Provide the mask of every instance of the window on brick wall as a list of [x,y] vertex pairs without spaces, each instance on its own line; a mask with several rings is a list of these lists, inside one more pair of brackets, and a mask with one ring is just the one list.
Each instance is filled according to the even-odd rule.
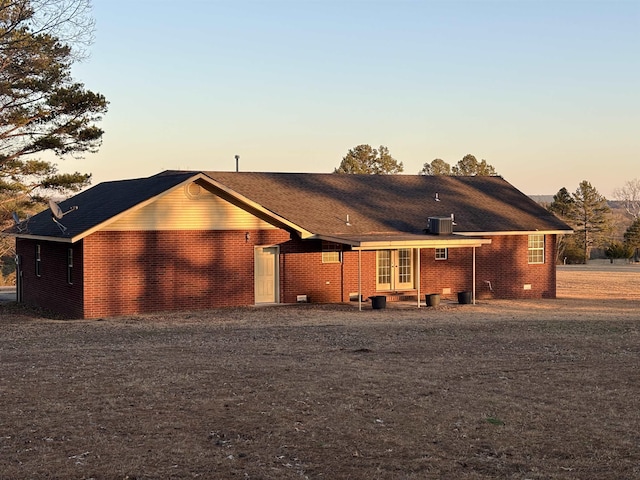
[[41,245],[37,244],[35,246],[35,273],[37,277],[41,277]]
[[435,251],[435,260],[447,260],[448,258],[448,249],[446,248],[436,248]]
[[322,244],[322,263],[341,263],[342,245],[334,242],[323,241]]
[[67,254],[67,283],[71,285],[72,283],[73,285],[73,249],[69,247]]
[[544,235],[540,234],[532,234],[528,236],[528,264],[543,264],[545,255],[544,248]]

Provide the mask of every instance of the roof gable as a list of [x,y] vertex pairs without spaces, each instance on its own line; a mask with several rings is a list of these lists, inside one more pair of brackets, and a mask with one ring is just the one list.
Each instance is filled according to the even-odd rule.
[[76,241],[103,225],[114,221],[121,215],[133,208],[137,208],[194,177],[195,172],[176,172],[170,175],[157,175],[146,178],[115,181],[101,183],[70,198],[60,203],[60,208],[65,212],[75,205],[79,208],[59,220],[68,229],[63,233],[53,220],[49,208],[43,211],[29,219],[26,231],[16,236],[51,237],[52,240]]
[[139,208],[134,208],[114,221],[102,227],[101,230],[112,231],[124,231],[141,230],[148,231],[171,230],[261,230],[272,229],[276,227],[260,219],[243,209],[227,201],[209,190],[206,183],[199,179],[194,182],[190,181],[178,188],[173,188],[168,192]]

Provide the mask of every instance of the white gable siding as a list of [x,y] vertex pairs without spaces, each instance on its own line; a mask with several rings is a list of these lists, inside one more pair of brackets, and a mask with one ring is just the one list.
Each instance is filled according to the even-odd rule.
[[103,230],[109,231],[199,230],[241,230],[274,229],[273,225],[261,220],[245,211],[214,195],[203,188],[196,188],[191,184],[168,193],[150,204],[126,214],[114,222],[106,226]]

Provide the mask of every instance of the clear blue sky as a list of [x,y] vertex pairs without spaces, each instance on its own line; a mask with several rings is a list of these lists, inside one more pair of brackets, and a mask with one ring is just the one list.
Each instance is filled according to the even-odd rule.
[[89,60],[73,67],[76,79],[106,96],[111,107],[102,124],[106,132],[101,151],[82,160],[59,161],[60,170],[93,172],[94,182],[151,175],[165,169],[235,170],[235,154],[239,154],[241,171],[332,172],[349,149],[359,144],[385,145],[410,175],[418,172],[424,163],[440,157],[452,165],[468,153],[487,160],[505,179],[527,194],[554,194],[562,187],[574,192],[581,180],[588,180],[607,198],[627,180],[640,177],[640,1],[378,1],[112,0],[93,0],[97,31]]

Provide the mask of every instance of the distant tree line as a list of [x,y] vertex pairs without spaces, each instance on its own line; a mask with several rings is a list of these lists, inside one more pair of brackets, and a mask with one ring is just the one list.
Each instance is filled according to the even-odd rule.
[[558,248],[558,260],[570,263],[585,263],[590,259],[593,248],[602,248],[606,256],[612,260],[618,258],[629,259],[633,257],[637,260],[640,247],[640,181],[634,180],[628,181],[623,188],[615,189],[614,193],[622,203],[627,214],[631,219],[631,224],[627,227],[622,239],[613,237],[613,218],[611,209],[606,198],[600,194],[588,181],[583,180],[574,193],[569,193],[565,187],[561,188],[553,197],[553,202],[547,206],[549,210],[573,228],[574,235],[560,237]]
[[473,154],[466,154],[454,167],[438,157],[431,162],[423,164],[423,168],[418,173],[422,175],[442,175],[465,176],[497,176],[498,174],[493,166],[489,164],[484,159],[479,162]]
[[[403,164],[392,157],[387,147],[382,145],[376,149],[367,144],[363,144],[350,149],[342,160],[339,166],[335,168],[333,173],[359,174],[395,174],[402,173],[404,169]],[[486,176],[494,176],[498,175],[494,167],[485,160],[478,161],[474,155],[467,154],[453,166],[439,158],[424,164],[422,169],[418,173],[422,175]]]

